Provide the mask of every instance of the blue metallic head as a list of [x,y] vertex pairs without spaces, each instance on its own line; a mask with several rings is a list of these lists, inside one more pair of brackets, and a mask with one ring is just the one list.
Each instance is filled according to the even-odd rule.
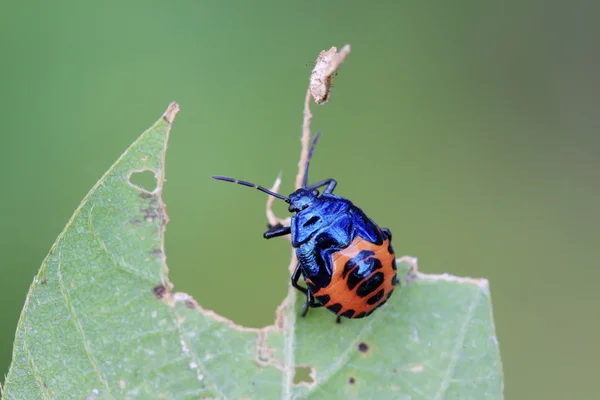
[[291,212],[299,212],[311,206],[317,198],[320,193],[316,190],[308,190],[304,188],[300,188],[293,193],[289,197],[290,201],[290,205],[287,209]]

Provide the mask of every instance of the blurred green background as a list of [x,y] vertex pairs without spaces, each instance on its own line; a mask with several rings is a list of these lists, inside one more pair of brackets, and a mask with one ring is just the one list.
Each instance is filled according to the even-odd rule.
[[374,219],[393,231],[397,253],[419,256],[421,271],[489,278],[505,373],[507,399],[597,398],[600,323],[598,282],[600,134],[600,66],[598,8],[594,2],[548,3],[419,2],[311,1],[294,2],[152,1],[3,1],[0,5],[0,167],[2,172],[0,260],[0,378],[8,371],[15,327],[29,286],[49,248],[86,192],[134,139],[157,119],[173,99],[181,105],[169,146],[165,198],[171,220],[166,235],[169,266],[177,290],[192,293],[202,305],[243,324],[257,327],[270,323],[287,289],[289,249],[285,241],[263,241],[265,195],[210,180],[210,174],[230,175],[268,186],[282,170],[285,192],[292,191],[298,156],[303,101],[311,66],[320,50],[350,43],[354,50],[336,78],[331,104],[313,107],[313,129],[324,132],[312,164],[312,181],[334,176],[339,180],[338,194],[351,198]]

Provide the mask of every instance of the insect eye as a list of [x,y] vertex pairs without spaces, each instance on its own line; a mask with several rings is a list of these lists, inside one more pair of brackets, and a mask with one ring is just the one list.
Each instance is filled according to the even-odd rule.
[[316,198],[319,194],[319,191],[316,189],[312,191],[312,193]]

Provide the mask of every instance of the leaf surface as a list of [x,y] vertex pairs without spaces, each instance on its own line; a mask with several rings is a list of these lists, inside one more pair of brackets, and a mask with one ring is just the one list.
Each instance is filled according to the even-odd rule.
[[[419,274],[414,260],[406,256],[398,267],[403,283],[387,304],[368,318],[335,324],[333,313],[313,309],[306,319],[298,319],[304,301],[291,290],[278,310],[275,324],[261,329],[243,328],[199,306],[188,294],[172,292],[164,251],[164,232],[168,219],[162,199],[167,141],[178,107],[173,103],[161,118],[134,142],[89,192],[53,246],[30,288],[16,332],[13,359],[2,393],[2,399],[178,399],[223,398],[283,399],[296,398],[501,399],[503,387],[500,357],[494,330],[488,281]],[[132,174],[151,170],[156,179],[156,188],[150,192],[129,182]]]

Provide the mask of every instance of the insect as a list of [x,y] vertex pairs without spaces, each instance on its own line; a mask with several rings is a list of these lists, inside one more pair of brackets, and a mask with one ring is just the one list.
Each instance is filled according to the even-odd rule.
[[[293,213],[290,226],[275,225],[270,227],[263,235],[265,239],[291,234],[292,243],[299,261],[291,278],[291,285],[306,295],[306,303],[302,316],[306,316],[309,308],[324,307],[336,315],[338,324],[342,317],[353,318],[362,318],[368,316],[389,299],[397,282],[395,254],[391,244],[392,235],[389,229],[381,228],[348,199],[332,194],[338,182],[333,179],[327,179],[311,185],[307,185],[310,160],[319,137],[318,132],[313,141],[307,158],[302,187],[286,197],[253,183],[222,176],[213,176],[214,179],[238,184],[257,189],[289,204],[288,210]],[[301,286],[298,282],[302,276],[306,283],[306,287]],[[326,187],[320,195],[318,188]]]

